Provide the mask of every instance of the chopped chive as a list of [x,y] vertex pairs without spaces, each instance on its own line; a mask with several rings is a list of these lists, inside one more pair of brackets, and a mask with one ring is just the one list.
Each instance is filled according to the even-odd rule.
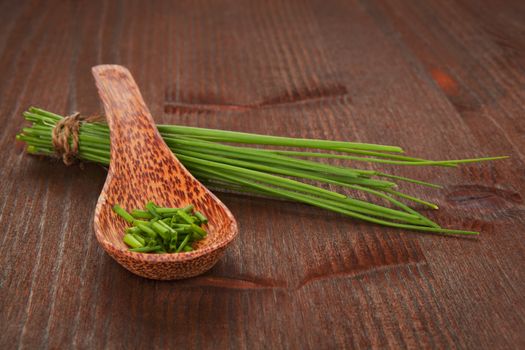
[[206,231],[199,226],[195,224],[192,224],[191,227],[193,231],[194,232],[198,233],[198,235],[202,238],[204,238],[206,235]]
[[150,222],[141,220],[134,219],[132,223],[135,226],[144,225],[148,226]]
[[138,234],[132,234],[133,237],[143,245],[147,244],[146,243],[143,237],[142,237]]
[[189,213],[194,209],[194,205],[193,204],[189,204],[191,205],[188,205],[180,209],[181,210],[187,213]]
[[203,215],[200,211],[195,211],[194,214],[202,224],[206,224],[208,221],[207,217]]
[[136,226],[134,226],[126,228],[126,233],[133,234],[138,234],[142,232],[140,228]]
[[190,235],[187,235],[181,243],[180,245],[175,252],[178,253],[181,251],[188,242],[190,238]]
[[160,216],[156,210],[157,206],[152,202],[151,201],[146,204],[146,208],[151,215],[155,218],[161,217]]
[[151,226],[155,231],[156,232],[162,237],[164,241],[168,241],[170,238],[170,231],[158,222],[154,222]]
[[176,215],[182,219],[185,222],[189,224],[192,224],[193,222],[193,220],[189,214],[183,209],[177,211]]
[[172,232],[174,232],[174,229],[163,221],[161,220],[156,223],[162,226],[171,233]]
[[134,218],[124,209],[117,204],[116,203],[113,207],[113,211],[116,213],[129,223],[132,223],[134,220]]
[[200,226],[208,220],[202,213],[193,211],[194,205],[189,205],[183,208],[172,208],[158,207],[153,202],[149,202],[146,206],[147,210],[133,209],[130,214],[118,205],[114,207],[115,212],[129,222],[132,226],[126,228],[123,240],[126,245],[130,247],[130,251],[148,253],[175,253],[192,251],[193,249],[189,243],[200,240],[207,236],[207,232]]
[[132,216],[136,219],[149,219],[153,218],[153,216],[149,211],[141,210],[133,210],[131,213]]
[[134,248],[138,248],[143,247],[143,244],[139,241],[132,235],[130,234],[126,234],[125,236],[124,234],[123,240],[129,247]]
[[176,229],[186,229],[191,227],[191,224],[187,224],[175,223],[177,224],[173,224],[173,228]]
[[143,224],[138,224],[138,227],[149,236],[149,237],[154,238],[157,236],[157,233],[151,228],[150,227]]
[[177,242],[179,238],[178,236],[178,232],[176,231],[174,231],[171,236],[171,241],[170,245],[172,243],[176,245]]
[[164,217],[171,216],[175,214],[178,209],[179,208],[171,208],[159,207],[154,210],[158,213],[158,214]]
[[159,250],[162,249],[162,246],[158,245],[156,246],[152,246],[140,247],[129,249],[130,251],[135,252],[140,252],[145,253],[150,252],[154,252]]

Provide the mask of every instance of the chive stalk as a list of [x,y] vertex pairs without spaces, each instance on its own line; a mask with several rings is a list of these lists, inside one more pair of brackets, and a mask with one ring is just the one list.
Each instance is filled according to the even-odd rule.
[[123,241],[129,246],[132,248],[138,248],[143,247],[143,243],[140,242],[137,238],[130,234],[125,234],[127,235],[124,235]]
[[[338,166],[317,161],[316,159],[339,159],[343,161],[378,163],[386,165],[455,167],[467,163],[503,159],[508,157],[492,157],[433,161],[404,155],[401,147],[339,141],[303,139],[174,125],[158,125],[158,129],[169,147],[184,165],[189,170],[204,183],[211,184],[214,188],[301,202],[381,225],[419,231],[452,234],[473,234],[469,231],[451,230],[443,228],[400,200],[404,200],[436,209],[436,205],[404,192],[398,188],[398,182],[409,182],[426,187],[441,188],[436,184],[379,171]],[[190,228],[197,223],[205,224],[207,219],[190,205],[184,208],[161,208],[149,202],[144,210],[135,210],[129,213],[120,207],[115,206],[114,211],[127,222],[135,226],[126,230],[129,235],[144,235],[145,242],[159,236],[170,242],[174,239],[169,235],[196,232]],[[15,138],[26,143],[28,153],[53,156],[55,152],[52,142],[52,129],[64,117],[42,109],[32,107],[22,115],[33,124],[23,129]],[[77,158],[106,165],[110,163],[110,134],[107,124],[83,122],[79,129],[79,144]],[[377,198],[386,205],[360,199],[363,195]],[[312,151],[290,150],[290,148],[309,148]],[[175,248],[185,252],[187,248],[179,244]],[[339,188],[345,188],[352,193],[335,191]],[[168,251],[170,247],[162,247],[158,251]],[[258,147],[233,145],[241,143]],[[189,227],[181,227],[179,222],[183,222]],[[166,226],[174,231],[166,231]],[[287,147],[280,149],[274,147]]]
[[131,223],[135,220],[132,215],[131,215],[124,209],[117,204],[115,204],[113,208],[114,211],[125,220],[129,223]]

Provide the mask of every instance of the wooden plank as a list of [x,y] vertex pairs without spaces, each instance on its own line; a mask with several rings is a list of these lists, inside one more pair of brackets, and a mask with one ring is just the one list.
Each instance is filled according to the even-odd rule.
[[[518,263],[523,265],[525,248],[519,238],[524,229],[524,222],[516,217],[523,217],[523,185],[525,177],[521,147],[523,140],[523,120],[515,111],[523,109],[522,71],[519,65],[519,56],[512,54],[512,48],[524,44],[514,35],[515,17],[525,13],[522,5],[505,6],[489,1],[477,6],[466,3],[446,7],[440,2],[405,7],[390,3],[367,7],[369,11],[381,24],[385,32],[402,34],[395,41],[417,59],[425,76],[433,80],[438,91],[447,98],[455,111],[447,113],[461,122],[464,135],[471,134],[477,142],[469,141],[466,148],[475,144],[487,154],[505,152],[513,157],[513,161],[482,167],[467,167],[464,172],[465,182],[447,186],[442,201],[455,211],[464,212],[463,216],[480,226],[486,234],[477,245],[450,244],[425,239],[424,249],[438,286],[437,292],[440,298],[446,298],[458,325],[462,330],[468,347],[510,347],[523,342],[524,315],[514,311],[516,303],[523,305],[523,270],[513,268]],[[498,259],[488,264],[479,257],[493,257],[507,255],[507,259]],[[473,324],[486,330],[481,334],[471,328]],[[494,314],[498,315],[498,326],[494,327]],[[495,9],[501,14],[497,17],[490,15]],[[478,300],[491,300],[486,305]],[[443,213],[451,217],[451,210]],[[504,237],[496,232],[505,232]],[[465,258],[465,249],[470,252]],[[479,312],[471,312],[475,307]],[[478,278],[489,275],[486,279]]]

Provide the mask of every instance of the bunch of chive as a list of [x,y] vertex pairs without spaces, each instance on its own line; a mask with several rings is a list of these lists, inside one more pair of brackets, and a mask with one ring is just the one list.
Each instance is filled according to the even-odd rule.
[[[434,161],[402,155],[403,151],[400,147],[364,143],[294,138],[174,125],[158,125],[159,132],[172,151],[189,171],[204,184],[216,190],[225,190],[295,201],[311,205],[384,226],[427,232],[447,234],[475,234],[479,232],[445,229],[402,201],[408,201],[434,209],[439,208],[434,204],[401,191],[397,188],[400,182],[409,182],[428,187],[441,188],[437,185],[419,180],[378,171],[337,166],[303,158],[332,158],[352,161],[412,166],[431,166],[456,167],[461,164],[507,158],[501,157]],[[23,116],[33,124],[23,129],[16,139],[27,142],[27,153],[56,156],[52,140],[52,129],[64,117],[32,106]],[[77,159],[110,165],[110,133],[106,123],[84,123],[79,126]],[[274,147],[296,147],[322,150],[315,152],[306,152],[302,150],[278,149]],[[232,143],[271,146],[275,148],[233,146]],[[331,185],[339,191],[328,189],[323,184]],[[358,199],[364,194],[367,200]],[[341,189],[348,191],[342,194]]]
[[189,252],[193,250],[192,243],[201,240],[206,237],[207,233],[202,227],[208,220],[200,211],[194,211],[194,205],[189,205],[182,208],[174,208],[158,207],[153,202],[149,202],[143,210],[134,209],[130,214],[118,204],[114,204],[113,211],[133,226],[126,228],[126,233],[123,238],[124,243],[130,247],[129,251],[145,253],[170,253]]

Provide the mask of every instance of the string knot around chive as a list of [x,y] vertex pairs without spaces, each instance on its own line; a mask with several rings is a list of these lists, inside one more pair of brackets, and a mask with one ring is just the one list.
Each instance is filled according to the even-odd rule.
[[102,120],[104,117],[95,115],[88,117],[83,116],[78,112],[76,112],[58,121],[52,131],[52,143],[57,156],[62,159],[64,163],[68,166],[73,164],[76,158],[78,152],[79,140],[79,132],[81,123],[85,121],[88,122],[94,122]]

